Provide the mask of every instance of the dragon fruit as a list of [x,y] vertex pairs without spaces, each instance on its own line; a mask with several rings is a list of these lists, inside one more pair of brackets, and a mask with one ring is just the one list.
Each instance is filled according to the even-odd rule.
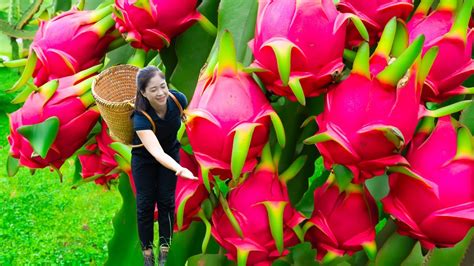
[[[386,24],[391,18],[396,17],[405,20],[413,9],[413,0],[367,0],[363,1],[357,0],[341,0],[337,5],[339,10],[344,13],[351,13],[357,15],[364,23],[368,31],[370,40],[370,45],[376,44]],[[353,25],[350,25],[347,31],[348,35],[346,41],[347,47],[354,47],[359,46],[362,40]]]
[[[426,118],[423,122],[421,129],[414,138],[407,153],[407,158],[413,171],[419,175],[420,179],[415,179],[400,173],[394,173],[389,176],[390,193],[382,201],[384,210],[394,216],[398,225],[398,233],[418,239],[425,248],[430,249],[437,247],[451,247],[463,239],[474,224],[474,140],[469,130],[448,116],[440,118],[435,127],[433,118]],[[440,230],[440,228],[449,228],[449,230]]]
[[378,212],[376,203],[370,194],[360,185],[356,185],[352,184],[341,192],[335,180],[333,175],[331,175],[328,182],[314,191],[314,209],[311,217],[305,226],[305,239],[311,242],[313,246],[317,249],[317,256],[318,260],[328,261],[337,256],[342,256],[345,254],[351,255],[360,250],[364,249],[370,257],[374,257],[376,252],[375,235],[375,226],[378,221]]
[[[232,176],[237,179],[242,172],[250,172],[255,166],[264,144],[268,141],[271,121],[273,122],[280,144],[284,145],[285,138],[282,123],[256,82],[252,78],[249,74],[242,71],[242,67],[237,64],[235,57],[235,50],[230,32],[225,32],[222,36],[217,60],[216,55],[200,77],[194,94],[186,111],[188,119],[186,126],[187,134],[197,160],[203,169],[212,169],[212,173],[224,177]],[[210,134],[212,134],[212,141],[209,141]]]
[[95,136],[96,143],[90,144],[85,147],[88,153],[77,156],[82,166],[82,170],[81,174],[84,179],[93,179],[96,184],[103,185],[107,185],[111,179],[117,179],[119,174],[116,170],[117,166],[118,166],[114,158],[116,152],[109,146],[113,141],[107,132],[107,126],[105,122],[100,123],[102,127],[99,134]]
[[30,55],[34,58],[28,62],[32,64],[36,63],[33,74],[35,85],[40,86],[50,80],[72,75],[78,72],[89,68],[100,63],[106,52],[111,42],[115,40],[118,36],[113,31],[114,22],[111,16],[112,9],[110,6],[98,10],[90,11],[85,11],[71,10],[63,13],[49,21],[41,21],[40,26],[30,47]]
[[202,15],[196,10],[197,0],[183,0],[178,2],[166,0],[115,0],[115,7],[117,11],[113,16],[116,22],[116,26],[119,31],[124,34],[127,41],[130,41],[133,47],[146,50],[153,49],[158,50],[169,45],[173,37],[184,31],[198,20],[203,19]]
[[99,65],[73,75],[50,81],[42,86],[28,97],[23,107],[10,115],[10,134],[8,138],[11,147],[10,152],[13,158],[20,159],[20,164],[31,168],[42,168],[49,166],[59,169],[63,162],[68,158],[87,141],[88,134],[97,122],[100,114],[91,93],[90,88],[94,77],[90,77],[103,66]]
[[183,231],[187,229],[192,221],[193,220],[199,220],[197,215],[201,209],[201,203],[207,198],[209,194],[202,181],[202,177],[200,176],[199,165],[193,156],[180,149],[180,164],[190,170],[194,176],[200,177],[200,180],[191,180],[178,176],[178,179],[176,189],[176,219],[175,219],[178,231]]
[[297,244],[302,236],[296,233],[303,218],[290,204],[286,185],[279,176],[270,154],[265,151],[261,162],[243,183],[232,189],[227,196],[227,201],[220,195],[220,204],[214,211],[212,215],[212,234],[218,243],[226,249],[228,258],[235,261],[240,265],[271,265],[272,261],[289,253],[285,248]]
[[281,0],[277,1],[259,0],[259,7],[256,26],[255,37],[249,44],[253,52],[255,59],[251,67],[262,80],[268,89],[274,93],[305,104],[305,97],[314,97],[326,92],[326,88],[342,70],[344,66],[342,60],[346,30],[346,19],[351,18],[360,26],[362,22],[356,17],[351,14],[343,14],[337,11],[332,0],[320,0],[316,1],[304,0],[300,1],[292,0]]
[[474,62],[471,57],[474,38],[474,32],[472,28],[468,28],[469,19],[471,14],[472,6],[472,0],[465,0],[458,13],[456,15],[457,1],[453,0],[441,1],[437,8],[428,14],[432,1],[422,1],[416,11],[412,19],[408,22],[407,27],[410,41],[414,40],[418,34],[425,34],[426,40],[423,50],[423,54],[433,47],[438,47],[439,51],[432,68],[425,81],[425,85],[423,89],[422,100],[426,101],[441,102],[452,96],[461,94],[474,93],[474,89],[461,86],[462,82],[474,73]]
[[[422,35],[392,63],[388,66],[389,56],[396,30],[396,20],[392,19],[387,25],[376,50],[369,61],[369,48],[367,43],[363,43],[357,53],[352,71],[348,78],[330,90],[326,97],[324,110],[316,119],[319,126],[319,133],[305,140],[307,144],[316,144],[324,159],[325,166],[330,169],[333,164],[340,164],[349,168],[352,172],[354,177],[353,182],[359,183],[367,179],[384,173],[387,166],[400,165],[407,165],[406,161],[399,153],[411,139],[415,131],[419,118],[419,114],[424,108],[420,104],[422,77],[417,77],[418,73],[417,64],[413,64],[421,51],[423,40]],[[424,64],[425,68],[429,68],[429,64]]]

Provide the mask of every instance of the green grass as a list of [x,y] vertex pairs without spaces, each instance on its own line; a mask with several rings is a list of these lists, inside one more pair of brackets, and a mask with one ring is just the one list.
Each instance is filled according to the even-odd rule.
[[[8,118],[0,108],[0,241],[0,265],[103,265],[107,258],[107,244],[113,233],[112,218],[121,205],[120,194],[115,186],[110,191],[93,183],[89,183],[81,186],[75,190],[71,189],[72,176],[74,168],[72,161],[66,161],[61,170],[64,175],[64,180],[61,184],[58,175],[48,169],[39,169],[33,176],[27,168],[21,168],[15,177],[8,177],[6,173],[6,161],[9,149],[7,138],[9,131]],[[17,74],[5,75],[7,71],[1,69],[0,77],[3,82],[2,87],[7,87],[12,85]],[[0,102],[7,102],[9,97],[2,93]],[[16,109],[9,105],[9,109]]]

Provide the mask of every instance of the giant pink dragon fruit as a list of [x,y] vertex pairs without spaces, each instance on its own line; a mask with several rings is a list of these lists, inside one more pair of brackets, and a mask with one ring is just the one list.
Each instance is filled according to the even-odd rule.
[[330,84],[336,75],[341,72],[344,66],[342,60],[346,30],[346,18],[353,18],[362,25],[356,17],[338,12],[332,0],[319,0],[315,1],[305,0],[300,1],[292,0],[280,0],[276,1],[260,0],[255,33],[255,37],[249,44],[256,59],[251,67],[256,69],[256,74],[262,79],[267,89],[278,95],[285,96],[292,100],[298,100],[301,104],[305,105],[305,97],[312,97],[317,96],[326,91],[326,86]]
[[369,46],[364,42],[359,49],[351,73],[348,78],[330,90],[326,97],[324,110],[316,119],[319,126],[319,132],[314,136],[307,139],[305,143],[315,143],[322,155],[326,168],[331,168],[333,164],[340,164],[349,168],[354,176],[353,182],[358,183],[374,176],[383,174],[388,166],[407,164],[400,152],[411,139],[415,131],[423,107],[420,103],[422,78],[417,78],[418,69],[414,63],[421,51],[423,40],[422,35],[392,63],[388,66],[389,56],[396,30],[396,20],[392,19],[387,25],[377,48],[369,62]]
[[218,60],[213,60],[199,78],[196,90],[186,112],[188,119],[186,130],[196,158],[202,168],[213,169],[213,174],[238,178],[241,172],[250,172],[255,166],[264,144],[268,141],[271,121],[275,127],[280,144],[284,145],[284,131],[280,120],[263,93],[257,84],[250,75],[242,71],[242,67],[238,65],[235,59],[235,51],[230,33],[226,31],[221,38]]
[[116,171],[117,165],[114,156],[116,153],[109,145],[114,142],[107,132],[107,126],[105,122],[101,122],[102,127],[100,133],[95,136],[96,142],[88,145],[84,148],[90,153],[79,155],[78,158],[80,161],[82,168],[81,174],[84,179],[93,179],[96,184],[103,185],[107,185],[110,180],[117,178],[119,173]]
[[117,11],[114,15],[117,29],[122,33],[126,35],[126,40],[130,41],[133,47],[146,50],[153,49],[158,50],[170,44],[172,38],[185,30],[198,20],[204,18],[196,9],[197,0],[182,0],[178,2],[167,0],[115,0],[115,6]]
[[456,13],[457,1],[441,1],[437,8],[428,14],[431,5],[431,1],[422,1],[411,20],[407,24],[409,35],[409,40],[413,41],[417,35],[422,34],[426,35],[426,41],[422,51],[424,55],[431,47],[438,47],[439,51],[432,68],[425,81],[425,85],[423,89],[422,100],[426,101],[441,102],[454,95],[470,93],[474,93],[474,89],[461,86],[462,82],[474,73],[474,62],[471,57],[474,38],[474,32],[472,28],[468,28],[469,19],[471,14],[472,6],[472,0],[465,0],[457,15]]
[[240,265],[271,265],[272,261],[289,253],[285,248],[297,244],[302,236],[296,234],[303,218],[290,204],[286,185],[280,178],[270,155],[267,154],[262,155],[262,161],[243,183],[232,189],[229,193],[226,200],[220,199],[221,203],[214,211],[212,215],[212,234],[220,245],[226,249],[228,258],[235,261]]
[[[451,247],[463,239],[474,224],[474,140],[469,130],[448,116],[439,119],[435,128],[432,118],[425,119],[423,125],[411,144],[407,154],[407,158],[413,171],[419,175],[421,179],[415,179],[400,173],[394,173],[389,176],[390,193],[382,201],[385,211],[395,217],[399,233],[418,239],[425,248],[431,249],[435,247]],[[442,228],[449,228],[449,230],[439,230]]]
[[180,164],[190,170],[194,176],[198,176],[200,180],[191,180],[178,176],[178,179],[176,187],[176,202],[175,206],[176,210],[175,212],[176,216],[176,226],[179,231],[182,231],[187,229],[193,220],[199,220],[198,214],[201,209],[201,203],[208,197],[209,193],[206,189],[202,181],[202,177],[201,177],[198,164],[194,157],[181,149],[180,152]]
[[376,249],[375,240],[375,226],[378,221],[378,213],[377,206],[374,199],[362,185],[351,185],[341,192],[332,175],[328,182],[314,191],[314,207],[312,215],[305,227],[306,228],[305,239],[311,242],[317,250],[317,259],[325,261],[330,260],[336,256],[351,255],[360,250],[365,249],[370,258],[375,256]]
[[25,102],[23,107],[10,115],[10,134],[8,138],[11,148],[10,153],[15,158],[20,159],[20,164],[32,168],[40,168],[51,166],[59,169],[63,162],[86,142],[88,134],[97,122],[100,114],[90,91],[91,84],[94,77],[89,77],[103,67],[99,65],[70,76],[50,81],[39,88],[37,92],[32,93]]
[[[50,80],[72,75],[78,72],[89,68],[100,63],[106,52],[111,42],[116,39],[117,35],[113,31],[114,22],[111,16],[112,9],[110,6],[98,10],[90,11],[85,11],[71,10],[63,13],[55,17],[49,21],[41,21],[40,26],[30,47],[31,55],[37,59],[33,74],[35,85],[40,86]],[[35,64],[35,59],[30,62]]]
[[[368,31],[370,40],[370,45],[376,44],[386,24],[391,18],[396,17],[405,20],[413,9],[413,0],[366,0],[362,1],[358,0],[341,0],[337,5],[339,10],[344,13],[351,13],[357,15],[362,20]],[[352,47],[359,46],[361,41],[363,41],[353,25],[349,25],[346,43],[348,47]]]

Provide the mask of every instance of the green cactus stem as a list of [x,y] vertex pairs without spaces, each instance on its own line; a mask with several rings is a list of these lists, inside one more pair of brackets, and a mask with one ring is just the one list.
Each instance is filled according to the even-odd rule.
[[230,222],[232,226],[235,231],[239,236],[239,237],[243,239],[243,233],[241,228],[235,217],[229,207],[226,199],[220,193],[219,198],[219,202],[221,203],[223,210]]
[[209,221],[204,213],[205,212],[201,209],[198,214],[199,218],[204,222],[206,230],[204,238],[202,244],[202,253],[204,254],[206,253],[208,244],[210,239],[211,233],[211,225]]
[[2,65],[9,68],[13,68],[22,67],[26,65],[27,61],[27,59],[16,59],[18,60],[13,60],[2,62]]
[[144,66],[147,52],[145,50],[141,49],[135,49],[135,52],[133,56],[128,60],[127,64],[135,66],[141,68],[145,67]]
[[24,11],[22,16],[18,21],[16,24],[15,28],[19,30],[23,29],[23,28],[31,19],[38,11],[40,7],[43,2],[43,0],[36,0],[26,9],[28,10]]
[[36,32],[34,31],[28,31],[16,29],[15,27],[6,22],[2,20],[0,20],[0,32],[1,32],[10,37],[21,39],[33,40],[35,36]]
[[405,74],[413,64],[415,60],[420,54],[423,47],[424,39],[424,35],[419,35],[413,42],[393,63],[389,65],[382,71],[377,75],[377,79],[381,82],[392,86],[396,88],[398,82]]
[[54,116],[47,119],[40,123],[29,125],[22,126],[17,129],[18,133],[25,137],[31,145],[35,153],[39,155],[42,159],[46,158],[48,152],[55,140],[57,136],[59,130],[60,122],[57,117]]
[[202,14],[200,14],[200,16],[198,20],[198,22],[204,30],[212,36],[216,36],[217,34],[217,29],[215,25],[210,21]]

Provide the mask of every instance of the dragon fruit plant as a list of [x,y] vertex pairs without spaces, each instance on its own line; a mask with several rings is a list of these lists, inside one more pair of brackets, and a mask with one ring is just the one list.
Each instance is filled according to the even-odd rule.
[[101,62],[110,44],[118,37],[114,29],[114,22],[111,16],[112,8],[109,6],[98,10],[88,11],[72,10],[65,12],[54,18],[48,21],[41,21],[40,26],[30,47],[30,57],[26,68],[21,80],[17,84],[16,88],[25,83],[32,73],[35,85],[40,86],[51,80],[69,76],[98,64]]
[[10,115],[10,134],[8,138],[11,156],[18,159],[21,165],[31,168],[43,168],[47,166],[59,169],[66,159],[72,156],[87,140],[88,135],[96,123],[100,115],[90,90],[94,76],[103,65],[98,65],[68,77],[52,80],[40,87],[37,91],[32,93],[21,108]]
[[[467,233],[474,225],[474,140],[468,129],[457,121],[447,116],[439,119],[435,125],[433,118],[425,118],[424,122],[411,143],[406,157],[412,170],[419,175],[420,179],[414,179],[404,174],[394,173],[389,176],[390,186],[390,194],[382,200],[385,211],[395,217],[400,234],[407,235],[420,241],[423,247],[430,249],[437,247],[451,247],[463,239]],[[449,230],[440,230],[440,228],[449,228]]]
[[271,265],[272,261],[289,253],[286,248],[302,241],[302,232],[299,225],[303,220],[303,216],[292,207],[289,198],[285,181],[297,173],[288,173],[279,175],[268,145],[266,145],[260,163],[252,173],[239,185],[231,189],[226,200],[220,195],[220,205],[212,212],[212,234],[218,243],[226,249],[228,258],[235,261],[240,265]]
[[208,27],[213,27],[203,15],[199,13],[196,9],[197,0],[185,0],[178,3],[174,1],[166,0],[115,0],[115,12],[113,17],[116,22],[116,27],[124,36],[126,40],[130,42],[133,47],[147,51],[151,49],[155,50],[159,50],[170,45],[172,38],[186,30],[196,22],[200,21]]
[[[388,21],[394,17],[397,17],[403,20],[407,18],[413,9],[413,0],[369,0],[365,1],[351,0],[342,0],[337,4],[338,10],[344,13],[351,13],[357,15],[362,21],[367,29],[369,36],[371,46],[377,43],[382,33],[384,28]],[[353,25],[349,25],[348,32],[346,39],[346,46],[350,48],[359,46],[363,40],[357,33]]]
[[[106,265],[143,265],[136,221],[136,190],[131,169],[131,146],[111,140],[90,91],[91,84],[98,72],[112,65],[125,63],[137,66],[159,65],[168,81],[191,98],[185,112],[187,119],[179,131],[181,164],[192,171],[198,180],[178,178],[176,187],[175,232],[168,256],[169,265],[294,265],[345,264],[349,265],[422,264],[445,265],[437,260],[448,252],[453,263],[472,262],[464,255],[474,235],[474,156],[472,88],[473,59],[472,0],[440,0],[436,7],[433,0],[412,1],[408,0],[297,0],[182,0],[106,0],[94,10],[81,11],[85,1],[79,1],[78,7],[61,13],[44,12],[57,15],[38,24],[29,22],[42,1],[36,1],[16,25],[1,22],[0,31],[12,38],[32,39],[27,59],[1,61],[0,66],[15,67],[27,64],[13,91],[29,84],[14,100],[25,104],[10,115],[10,154],[6,169],[11,176],[18,164],[32,169],[48,167],[59,169],[69,157],[82,165],[82,181],[110,185],[116,177],[123,204],[113,220],[114,234],[107,247],[109,255]],[[203,15],[218,23],[217,31]],[[20,53],[29,45],[19,42]],[[400,252],[397,241],[402,241],[404,251]],[[28,29],[38,27],[35,37]],[[207,31],[192,26],[197,22]],[[101,132],[92,129],[102,123]]]
[[421,2],[414,14],[412,19],[407,23],[407,30],[410,43],[420,34],[425,34],[425,42],[422,53],[424,54],[432,48],[438,49],[438,53],[431,70],[426,78],[422,96],[422,101],[442,102],[450,97],[461,94],[474,94],[474,89],[463,87],[461,83],[474,73],[474,62],[472,58],[472,50],[474,38],[474,31],[468,25],[472,10],[472,0],[467,0],[463,1],[461,6],[456,5],[459,2],[449,0],[440,2],[436,9],[430,12],[430,7],[433,1],[428,0]]
[[[344,43],[347,25],[346,20],[351,18],[359,28],[364,25],[357,17],[350,14],[343,14],[337,11],[335,6],[331,0],[320,0],[316,1],[302,0],[278,1],[260,0],[255,33],[255,38],[249,43],[256,61],[251,66],[264,83],[267,89],[276,94],[287,97],[292,100],[296,100],[305,106],[305,97],[314,97],[326,92],[328,86],[342,70],[344,66],[342,60],[344,49]],[[365,28],[361,28],[363,34],[367,40]]]
[[[257,165],[257,159],[269,137],[270,124],[273,123],[280,145],[284,145],[285,140],[284,133],[280,119],[259,87],[249,74],[242,71],[242,67],[236,62],[234,45],[230,33],[225,31],[221,39],[218,56],[207,67],[200,77],[192,99],[186,111],[188,119],[186,130],[197,161],[203,169],[214,170],[213,173],[225,177],[233,176],[236,180],[242,172],[249,172]],[[212,132],[212,142],[208,142],[209,132]],[[207,179],[207,173],[202,177]]]
[[330,90],[326,96],[324,111],[316,119],[319,126],[319,132],[304,142],[315,144],[323,156],[327,168],[331,168],[332,164],[342,164],[351,170],[354,176],[354,182],[359,183],[368,178],[383,174],[387,166],[406,165],[406,161],[399,153],[411,139],[417,125],[419,116],[424,107],[420,103],[421,91],[420,80],[418,72],[420,67],[415,64],[415,60],[420,54],[423,43],[422,35],[393,62],[389,64],[391,47],[394,40],[396,29],[396,20],[392,19],[387,25],[375,52],[369,59],[369,47],[365,42],[360,46],[349,77]]
[[101,125],[101,131],[95,137],[96,142],[85,146],[86,153],[78,155],[78,158],[82,166],[81,177],[87,180],[94,180],[95,183],[101,185],[107,185],[109,181],[118,178],[119,173],[116,169],[118,166],[114,158],[115,152],[109,145],[114,142],[108,133],[108,128],[106,123],[102,120]]
[[[376,252],[375,235],[375,227],[378,221],[378,214],[376,202],[363,186],[351,184],[342,191],[335,181],[334,175],[331,175],[326,184],[314,190],[314,209],[310,219],[305,225],[305,238],[313,244],[317,250],[317,258],[324,262],[332,260],[335,257],[342,256],[347,253],[351,255],[363,248],[371,258],[375,257]],[[348,220],[346,217],[352,217]]]

